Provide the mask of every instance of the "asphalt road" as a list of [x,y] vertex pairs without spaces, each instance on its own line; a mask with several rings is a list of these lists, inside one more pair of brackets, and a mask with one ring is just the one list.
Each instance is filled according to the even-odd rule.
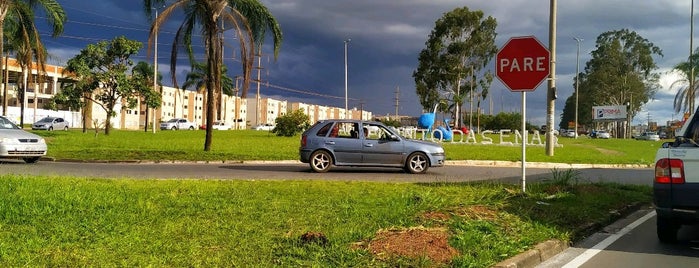
[[[362,168],[350,167],[334,168],[328,173],[313,173],[308,165],[294,161],[272,162],[233,163],[88,163],[43,161],[29,165],[20,161],[0,160],[0,174],[9,174],[88,177],[106,178],[211,179],[283,180],[288,179],[317,180],[348,180],[410,182],[455,182],[495,180],[513,183],[520,183],[522,176],[520,164],[501,163],[496,166],[488,165],[448,165],[437,168],[430,168],[426,174],[407,174],[402,169],[386,168]],[[583,181],[602,181],[635,184],[652,184],[653,169],[647,168],[588,168],[575,168],[579,178]],[[534,167],[527,167],[525,174],[527,183],[551,178],[554,167],[561,172],[569,168],[538,164]]]
[[656,235],[656,217],[652,207],[645,207],[626,218],[606,227],[601,231],[569,248],[563,252],[537,266],[538,268],[571,267],[607,267],[611,268],[618,267],[650,268],[663,267],[699,267],[699,226],[683,226],[678,233],[678,244],[664,244],[659,242]]

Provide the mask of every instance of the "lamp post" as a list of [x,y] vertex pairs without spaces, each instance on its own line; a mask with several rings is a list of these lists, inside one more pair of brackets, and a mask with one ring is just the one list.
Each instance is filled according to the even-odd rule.
[[576,65],[576,70],[575,91],[575,139],[579,138],[578,137],[578,99],[579,77],[579,60],[580,46],[580,42],[584,40],[582,39],[577,37],[573,37],[577,44]]
[[345,119],[349,119],[347,118],[348,108],[348,87],[347,70],[348,70],[347,57],[348,44],[352,40],[348,38],[349,39],[344,40],[344,69],[345,71],[344,75],[345,81],[344,87],[345,85],[345,112],[344,110],[345,115]]
[[[154,40],[154,63],[153,68],[154,66],[153,90],[157,90],[157,76],[158,70],[157,72],[158,66],[157,68],[158,48],[158,33],[156,30]],[[152,108],[152,133],[156,133],[156,108]],[[155,9],[155,19],[157,22],[158,14],[158,8],[152,8]],[[147,110],[148,106],[146,103],[146,108]]]

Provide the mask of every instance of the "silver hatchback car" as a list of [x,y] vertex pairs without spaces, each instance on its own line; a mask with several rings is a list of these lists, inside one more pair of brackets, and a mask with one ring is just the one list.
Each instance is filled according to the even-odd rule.
[[323,120],[318,122],[303,133],[301,139],[301,145],[299,151],[301,162],[310,164],[311,168],[317,172],[327,172],[333,166],[399,167],[410,173],[425,173],[429,167],[439,167],[444,165],[445,153],[441,145],[433,142],[408,139],[399,135],[396,131],[379,122],[375,122],[355,120]]

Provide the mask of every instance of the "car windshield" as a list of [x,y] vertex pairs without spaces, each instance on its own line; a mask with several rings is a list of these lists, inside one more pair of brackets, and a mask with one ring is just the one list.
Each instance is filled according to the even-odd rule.
[[0,117],[0,129],[19,129],[19,127],[6,118],[2,117]]
[[174,123],[178,122],[178,119],[171,119],[168,121],[166,122]]
[[43,118],[40,120],[36,122],[38,123],[49,123],[53,121],[53,118],[47,117]]

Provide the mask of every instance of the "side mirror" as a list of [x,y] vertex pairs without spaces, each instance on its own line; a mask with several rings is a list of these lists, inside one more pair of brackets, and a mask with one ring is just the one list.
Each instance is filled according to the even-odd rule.
[[400,140],[398,136],[396,135],[392,135],[394,134],[390,135],[390,140],[394,141],[398,141]]
[[670,148],[671,142],[666,142],[662,143],[661,147],[664,148]]

